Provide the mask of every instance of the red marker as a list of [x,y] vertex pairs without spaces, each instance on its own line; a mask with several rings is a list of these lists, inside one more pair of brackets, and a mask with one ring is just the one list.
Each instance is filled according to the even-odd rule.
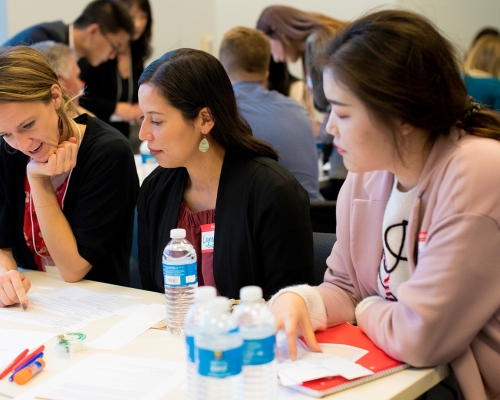
[[13,370],[13,367],[17,365],[20,361],[24,359],[27,354],[29,350],[27,349],[26,349],[17,356],[3,371],[0,375],[0,380],[2,379]]
[[42,345],[41,346],[34,350],[23,358],[23,359],[16,363],[11,369],[11,371],[13,371],[17,369],[22,365],[28,361],[35,355],[41,352],[46,348],[44,347],[46,346]]

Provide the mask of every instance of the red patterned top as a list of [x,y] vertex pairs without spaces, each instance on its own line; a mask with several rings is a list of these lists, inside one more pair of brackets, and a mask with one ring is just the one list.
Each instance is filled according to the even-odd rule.
[[197,256],[198,282],[198,286],[211,286],[216,287],[213,272],[213,252],[201,252],[201,225],[212,224],[215,222],[215,209],[201,211],[199,212],[192,212],[185,202],[181,202],[180,208],[178,216],[177,227],[186,229],[186,239],[192,244],[195,249]]
[[[26,243],[30,251],[33,255],[34,259],[39,271],[44,271],[42,260],[40,256],[46,257],[50,257],[50,255],[44,241],[39,225],[34,205],[31,201],[30,203],[31,193],[30,185],[26,176],[24,185],[25,193],[25,201],[24,224],[23,232]],[[64,197],[69,180],[70,173],[68,175],[55,191],[58,204],[62,208]]]

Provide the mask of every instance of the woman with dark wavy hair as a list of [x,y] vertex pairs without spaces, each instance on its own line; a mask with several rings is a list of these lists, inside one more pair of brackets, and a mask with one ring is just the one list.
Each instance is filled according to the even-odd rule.
[[[500,268],[500,201],[500,121],[499,114],[475,103],[469,98],[461,78],[458,58],[452,46],[425,17],[405,11],[381,11],[362,17],[337,34],[317,59],[317,65],[323,68],[325,94],[332,107],[327,128],[349,171],[337,203],[337,241],[328,260],[324,283],[317,287],[303,286],[285,289],[271,300],[279,329],[285,328],[292,344],[298,327],[314,351],[319,350],[312,331],[345,322],[355,322],[375,344],[392,357],[417,367],[450,364],[462,393],[466,399],[496,399],[500,397]],[[290,347],[293,358],[297,349]]]
[[115,59],[106,62],[96,67],[90,67],[82,71],[81,78],[86,82],[85,94],[80,100],[80,104],[101,119],[119,130],[128,138],[130,131],[130,124],[139,122],[141,114],[138,104],[137,92],[138,88],[138,80],[144,68],[144,63],[151,54],[152,17],[150,4],[148,0],[118,0],[128,8],[134,24],[134,31],[130,45],[117,55]]
[[[231,83],[222,64],[210,54],[192,49],[179,49],[165,54],[146,68],[139,81],[139,103],[144,116],[139,138],[148,142],[148,147],[160,166],[147,177],[141,188],[137,208],[138,212],[139,264],[143,288],[163,292],[162,252],[170,239],[170,229],[184,228],[198,255],[198,284],[215,286],[221,295],[237,299],[241,286],[256,285],[262,287],[265,298],[269,298],[280,289],[291,284],[311,281],[313,264],[312,240],[308,194],[288,170],[277,162],[278,155],[270,145],[254,137],[250,127],[239,113]],[[209,226],[215,245],[212,249],[202,247],[202,226]]]

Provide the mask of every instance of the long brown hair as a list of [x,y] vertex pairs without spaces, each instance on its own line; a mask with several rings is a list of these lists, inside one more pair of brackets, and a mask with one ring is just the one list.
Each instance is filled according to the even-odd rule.
[[307,37],[313,33],[317,33],[321,36],[326,37],[330,36],[346,25],[345,21],[341,21],[319,13],[302,11],[293,7],[277,5],[265,8],[258,19],[257,25],[257,29],[261,30],[267,35],[272,38],[277,39],[282,43],[286,52],[302,58],[305,50],[305,44]]
[[240,115],[230,80],[224,68],[217,58],[203,51],[186,48],[182,48],[168,52],[148,66],[139,79],[139,85],[150,84],[155,87],[171,106],[179,110],[186,121],[192,121],[198,117],[199,113],[204,107],[208,108],[215,123],[211,131],[212,138],[226,149],[233,149],[250,156],[262,156],[278,160],[278,156],[275,150],[268,144],[254,137],[247,121]]
[[[396,120],[401,120],[428,132],[428,140],[431,145],[439,136],[448,136],[452,127],[456,125],[473,135],[492,138],[500,140],[500,115],[483,107],[478,108],[467,95],[465,87],[460,75],[459,58],[453,46],[437,30],[430,21],[415,13],[404,11],[387,10],[370,14],[355,21],[335,36],[316,59],[316,65],[331,70],[336,80],[346,85],[365,105],[380,123],[392,128]],[[397,137],[393,128],[393,142],[398,144]]]

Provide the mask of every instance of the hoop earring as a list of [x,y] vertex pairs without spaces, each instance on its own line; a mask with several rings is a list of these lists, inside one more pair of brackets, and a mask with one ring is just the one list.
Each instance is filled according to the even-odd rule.
[[210,147],[210,145],[207,139],[206,140],[206,136],[204,136],[202,140],[200,142],[199,147],[199,151],[204,153],[208,151]]

